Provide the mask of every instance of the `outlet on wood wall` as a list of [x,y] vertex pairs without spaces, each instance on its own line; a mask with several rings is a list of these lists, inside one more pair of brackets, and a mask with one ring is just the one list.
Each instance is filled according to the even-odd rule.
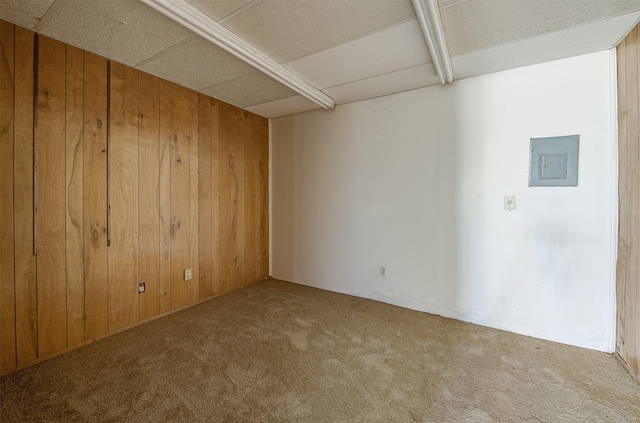
[[[268,120],[180,86],[54,40],[0,20],[0,252],[1,357],[0,372],[4,374],[134,324],[268,277]],[[184,269],[192,268],[192,280],[184,281]],[[138,293],[138,282],[145,282],[145,292]]]

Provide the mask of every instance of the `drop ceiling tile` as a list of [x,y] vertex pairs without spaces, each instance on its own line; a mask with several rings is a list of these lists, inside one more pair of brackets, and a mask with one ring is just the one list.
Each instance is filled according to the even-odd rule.
[[321,106],[300,95],[294,96],[260,104],[247,108],[248,111],[267,118],[275,118],[297,113],[300,113],[312,110],[321,109]]
[[529,37],[547,33],[569,27],[599,20],[622,14],[640,10],[640,2],[636,0],[590,0],[544,0],[497,1],[469,1],[441,10],[441,17],[450,54],[456,55],[486,48]]
[[254,0],[185,0],[189,3],[213,19],[217,21],[235,12],[253,1]]
[[572,27],[564,30],[522,40],[452,57],[452,64],[455,78],[459,79],[491,73],[544,62],[576,56],[612,48],[622,39],[629,29],[634,27],[640,17],[640,13],[632,13],[583,25]]
[[337,104],[342,104],[407,91],[432,85],[438,84],[439,80],[432,64],[428,63],[422,65],[362,80],[349,83],[324,90],[325,93],[334,99]]
[[122,0],[118,1],[102,0],[86,0],[82,1],[66,0],[56,0],[37,27],[37,32],[130,66],[134,66],[144,60],[193,35],[193,33],[138,0]]
[[295,96],[297,93],[289,88],[261,72],[255,72],[255,73],[242,77],[211,87],[200,91],[215,98],[239,107],[243,108],[284,98]]
[[169,49],[141,63],[137,68],[192,89],[198,90],[220,84],[230,80],[254,73],[256,69],[217,46],[201,37],[197,36]]
[[422,33],[416,19],[411,20],[339,45],[288,63],[285,66],[314,86],[321,89],[371,77],[419,65],[431,61]]
[[52,4],[53,4],[54,0],[0,0],[0,15],[3,19],[27,28],[33,29],[40,21]]
[[306,0],[292,1],[279,1],[263,1],[224,23],[227,28],[280,63],[287,62],[403,21],[416,16],[410,0],[388,0],[366,1],[341,0],[329,1]]

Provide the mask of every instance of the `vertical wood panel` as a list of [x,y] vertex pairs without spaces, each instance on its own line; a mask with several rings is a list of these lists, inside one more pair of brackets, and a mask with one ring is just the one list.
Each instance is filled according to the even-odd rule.
[[14,80],[14,25],[0,20],[0,199],[0,264],[0,371],[4,373],[16,366],[16,323],[14,267],[13,190],[14,157],[13,152],[14,119],[13,114]]
[[107,268],[107,235],[106,231],[107,211],[106,167],[107,163],[106,138],[107,120],[107,62],[104,58],[84,51],[84,258],[85,280],[85,338],[90,339],[108,333],[108,291]]
[[67,45],[66,78],[66,204],[66,260],[67,276],[67,297],[68,347],[83,343],[85,334],[84,321],[84,283],[83,248],[83,134],[83,50]]
[[230,175],[229,158],[230,141],[229,118],[230,106],[223,102],[218,102],[219,108],[219,181],[219,232],[220,240],[219,244],[220,252],[220,284],[221,292],[225,292],[231,289],[230,275],[231,269],[231,246],[230,235],[231,231],[230,200]]
[[[268,133],[267,120],[237,108],[119,64],[111,63],[111,81],[107,81],[107,59],[45,37],[40,37],[38,104],[34,105],[34,33],[1,20],[0,109],[0,225],[2,229],[0,269],[1,335],[0,373],[5,374],[17,367],[146,319],[253,282],[267,272],[268,250]],[[33,255],[34,154],[39,154],[38,196],[39,256]],[[107,160],[111,168],[111,246],[107,248]],[[39,113],[39,138],[34,152],[34,109]],[[184,282],[184,268],[192,268],[192,282]],[[137,291],[138,281],[145,281],[147,291],[140,296]],[[111,130],[111,157],[107,157],[107,130]],[[107,105],[113,111],[108,122]]]
[[211,150],[211,180],[212,192],[211,196],[212,200],[212,239],[213,243],[212,248],[212,294],[218,294],[223,291],[220,281],[220,155],[219,112],[219,106],[220,102],[210,98],[211,106],[211,131],[212,135]]
[[65,177],[65,94],[66,48],[65,44],[47,37],[40,37],[39,45],[38,74],[38,235],[39,244],[37,264],[38,286],[37,292],[38,310],[38,348],[40,356],[46,356],[67,347],[67,297],[65,228],[66,224]]
[[198,93],[194,91],[189,91],[190,113],[189,174],[189,197],[190,213],[189,217],[190,237],[190,258],[188,266],[192,269],[191,289],[191,303],[196,303],[199,299],[199,283],[200,279],[199,266],[199,249],[198,212],[199,204],[198,198],[199,170],[199,144],[198,140],[199,118],[198,107],[199,109]]
[[33,209],[33,174],[34,96],[34,32],[15,26],[15,90],[14,123],[14,212],[15,234],[15,280],[17,364],[21,365],[37,358],[37,315],[36,282],[36,258],[34,254]]
[[190,91],[185,88],[171,83],[171,221],[171,309],[188,305],[191,301],[190,282],[184,280],[184,269],[190,266],[190,226],[189,222],[190,212],[190,183]]
[[258,127],[257,141],[258,167],[260,202],[256,207],[260,212],[260,225],[258,258],[259,262],[258,273],[259,279],[265,279],[269,277],[269,178],[269,125],[268,120],[261,118]]
[[244,180],[245,184],[245,260],[245,275],[244,284],[252,283],[257,280],[255,268],[256,244],[256,214],[254,214],[256,194],[255,190],[256,186],[255,169],[256,171],[255,136],[257,116],[251,113],[244,112],[244,128],[245,174]]
[[145,283],[145,292],[139,295],[140,301],[140,320],[145,320],[158,314],[160,309],[159,283],[160,279],[160,206],[159,202],[160,174],[160,159],[159,110],[159,78],[140,72],[139,77],[140,81],[139,159],[139,261],[140,281]]
[[139,320],[139,306],[137,286],[138,282],[138,106],[138,71],[127,66],[111,62],[110,107],[111,114],[110,159],[111,244],[108,250],[108,269],[109,285],[110,331],[131,325]]
[[626,128],[626,115],[627,111],[626,90],[626,40],[623,40],[617,49],[618,65],[618,118],[619,126],[618,130],[619,142],[618,150],[619,164],[619,241],[617,265],[616,299],[617,303],[617,320],[616,351],[621,354],[624,347],[624,319],[625,299],[626,277],[628,238],[627,185],[628,152],[627,151],[628,146]]
[[159,81],[159,118],[160,160],[159,198],[160,216],[160,281],[159,285],[160,305],[160,313],[168,312],[171,308],[171,194],[171,88],[170,83],[164,80]]
[[617,284],[617,328],[616,351],[629,366],[640,382],[640,291],[638,287],[640,283],[640,211],[640,159],[640,49],[639,30],[637,26],[618,47],[619,159],[619,176],[620,225]]
[[229,158],[230,178],[231,233],[230,237],[232,258],[231,267],[231,274],[230,278],[234,289],[243,286],[244,282],[244,165],[244,124],[243,111],[236,107],[231,107],[229,123],[231,135],[230,140],[230,154]]
[[626,302],[624,310],[625,331],[627,335],[624,340],[626,354],[632,368],[637,368],[636,342],[635,329],[636,320],[635,315],[636,310],[633,303],[635,299],[635,288],[640,282],[640,276],[638,272],[638,260],[640,253],[640,239],[637,232],[640,228],[639,216],[640,199],[637,192],[640,187],[638,179],[640,175],[639,169],[640,165],[639,121],[640,117],[639,110],[640,99],[638,89],[638,43],[638,27],[629,34],[626,61],[626,68],[627,80],[626,84],[627,110],[627,138],[628,142],[627,155],[627,201],[629,208],[627,213],[629,238],[626,274],[627,285],[625,290]]
[[199,257],[200,264],[199,297],[203,299],[212,296],[213,279],[212,275],[213,263],[213,206],[212,197],[213,193],[212,180],[212,110],[210,97],[199,94],[199,213],[198,219],[199,223]]

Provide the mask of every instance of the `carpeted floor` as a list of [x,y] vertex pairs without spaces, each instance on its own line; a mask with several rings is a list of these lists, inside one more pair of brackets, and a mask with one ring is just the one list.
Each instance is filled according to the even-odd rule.
[[257,284],[149,323],[5,377],[1,381],[1,422],[464,422],[640,422],[640,388],[611,355],[530,338],[358,298],[273,280]]

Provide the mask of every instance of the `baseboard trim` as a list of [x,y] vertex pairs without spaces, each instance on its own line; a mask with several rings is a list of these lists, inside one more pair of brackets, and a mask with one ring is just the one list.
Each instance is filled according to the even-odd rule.
[[636,375],[629,365],[626,362],[618,353],[619,352],[614,352],[613,354],[614,356],[622,365],[627,371],[634,380],[640,385],[640,375]]

